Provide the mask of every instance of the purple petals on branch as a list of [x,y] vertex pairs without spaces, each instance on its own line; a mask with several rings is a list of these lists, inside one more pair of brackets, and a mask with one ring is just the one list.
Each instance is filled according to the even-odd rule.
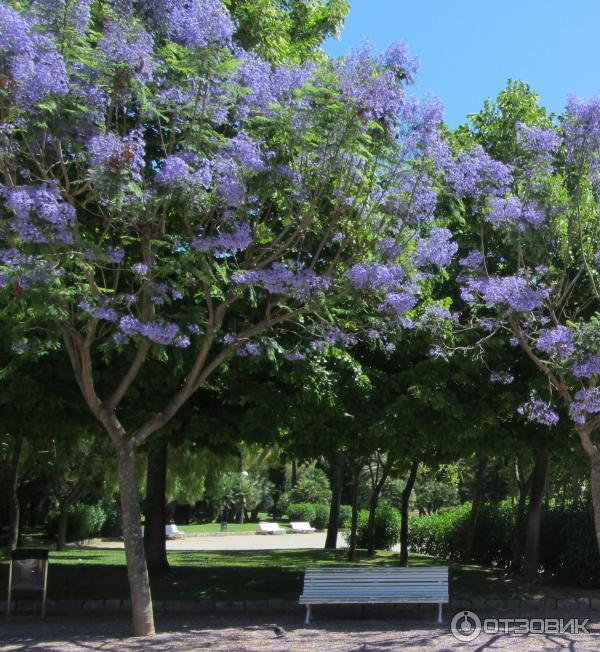
[[147,322],[143,322],[131,316],[124,316],[119,321],[119,327],[122,334],[126,336],[140,335],[157,344],[164,345],[174,344],[179,347],[183,348],[189,345],[189,339],[185,336],[179,336],[179,328],[177,324],[161,321]]
[[575,353],[575,347],[573,340],[573,331],[568,327],[562,326],[558,326],[554,328],[545,330],[540,333],[536,344],[537,348],[551,355],[561,362]]
[[511,384],[514,380],[514,376],[508,373],[496,372],[492,372],[490,376],[490,381],[493,383],[497,383],[507,385]]
[[141,174],[144,167],[144,161],[145,143],[140,130],[136,130],[122,138],[112,133],[102,134],[91,138],[87,144],[91,166],[100,172],[118,175],[126,173],[130,174],[133,180],[138,182],[142,181]]
[[124,71],[131,75],[141,83],[148,83],[151,79],[156,66],[152,58],[153,44],[152,36],[140,26],[133,26],[125,22],[113,23],[106,26],[105,37],[98,42],[98,47],[104,56],[108,65],[116,68],[116,73],[120,75]]
[[449,265],[452,258],[458,249],[458,245],[451,241],[452,234],[447,228],[433,227],[428,238],[418,242],[415,255],[415,263],[420,267],[430,264],[441,268]]
[[491,276],[467,279],[466,284],[461,293],[462,298],[472,303],[475,299],[475,293],[479,294],[485,304],[496,307],[501,306],[506,306],[518,312],[527,312],[540,307],[549,294],[549,288],[543,284],[535,285],[523,277],[503,277]]
[[545,212],[543,208],[531,202],[524,203],[517,197],[512,196],[507,198],[492,198],[490,202],[490,211],[488,217],[491,224],[496,227],[506,226],[507,225],[516,226],[518,230],[522,231],[528,225],[534,228],[539,228],[545,220]]
[[506,194],[512,181],[512,176],[509,167],[489,156],[480,145],[475,145],[467,152],[461,153],[447,170],[447,178],[457,195],[463,199],[469,197],[476,199],[486,196],[501,196]]
[[569,407],[570,416],[573,421],[578,424],[583,424],[586,422],[587,414],[596,414],[600,412],[600,388],[596,387],[591,389],[584,389],[580,390],[576,393],[573,401]]
[[228,233],[222,233],[217,236],[208,236],[195,238],[192,243],[192,247],[197,251],[202,252],[213,252],[215,256],[222,256],[226,254],[234,254],[244,250],[251,244],[253,237],[251,229],[249,224],[234,222],[232,231]]
[[300,268],[295,271],[280,263],[274,263],[271,269],[262,270],[242,271],[235,272],[231,277],[234,282],[243,285],[261,285],[269,292],[273,294],[294,294],[301,299],[306,299],[316,291],[327,290],[331,284],[330,278],[318,276],[313,270]]
[[573,375],[580,378],[590,378],[596,374],[600,374],[600,358],[596,355],[591,355],[583,360],[574,362],[572,368]]
[[406,274],[402,268],[396,264],[387,264],[375,263],[367,264],[361,263],[353,266],[345,273],[353,288],[357,290],[391,290],[399,288],[406,279]]
[[4,200],[6,208],[13,212],[15,216],[10,222],[10,227],[23,242],[42,243],[54,241],[69,243],[73,241],[71,230],[74,224],[75,210],[69,203],[63,200],[60,191],[57,187],[46,184],[41,184],[37,186],[22,186],[16,187],[0,186],[0,195]]
[[536,396],[532,394],[528,402],[524,404],[517,409],[518,413],[526,417],[529,421],[533,421],[549,427],[557,424],[559,420],[559,417],[557,413],[551,409],[550,405],[544,402]]
[[482,252],[478,250],[474,250],[469,252],[466,257],[459,259],[459,264],[463,267],[474,270],[480,269],[482,266],[484,261],[484,257]]

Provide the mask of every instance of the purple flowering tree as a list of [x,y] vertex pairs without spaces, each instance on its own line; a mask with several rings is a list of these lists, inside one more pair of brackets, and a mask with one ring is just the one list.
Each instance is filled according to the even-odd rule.
[[[383,55],[366,45],[342,60],[315,65],[271,66],[232,41],[235,25],[219,0],[96,3],[47,0],[21,5],[0,2],[0,194],[1,213],[0,286],[4,308],[34,315],[45,328],[20,329],[15,356],[46,347],[44,336],[60,338],[87,406],[113,442],[117,461],[134,632],[140,636],[154,633],[152,605],[141,531],[135,457],[139,446],[168,422],[230,356],[274,353],[298,360],[307,341],[315,348],[353,343],[360,334],[354,312],[359,298],[363,320],[391,329],[410,326],[421,288],[456,252],[448,230],[433,224],[439,170],[448,164],[448,152],[437,130],[442,111],[436,101],[418,102],[405,94],[417,68],[403,45],[394,45]],[[147,419],[126,420],[124,407],[149,361],[170,365],[164,379],[166,400]],[[286,350],[277,339],[285,329]],[[372,327],[368,337],[381,337]]]
[[[548,118],[508,124],[510,113],[504,115],[503,139],[510,133],[510,146],[488,136],[488,147],[504,160],[496,160],[478,144],[465,148],[456,156],[447,176],[448,183],[476,232],[477,245],[460,258],[461,273],[458,278],[471,325],[483,332],[483,342],[498,334],[507,334],[512,345],[524,352],[544,379],[547,390],[530,393],[517,411],[527,419],[552,428],[563,417],[571,420],[591,464],[591,485],[598,543],[600,547],[600,451],[597,435],[600,425],[600,275],[600,233],[597,222],[600,205],[600,100],[596,98],[587,103],[571,98],[559,125],[553,125]],[[496,374],[497,379],[513,378],[505,368]]]

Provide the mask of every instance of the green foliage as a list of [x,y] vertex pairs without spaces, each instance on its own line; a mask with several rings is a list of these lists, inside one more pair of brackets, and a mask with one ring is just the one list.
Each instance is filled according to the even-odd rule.
[[[375,548],[381,550],[390,550],[395,544],[399,542],[401,526],[401,516],[399,510],[388,505],[382,505],[376,509],[375,516]],[[357,538],[357,547],[366,549],[368,540],[368,527],[369,510],[360,510],[358,515]]]
[[345,529],[349,528],[351,524],[352,512],[352,505],[341,505],[340,508],[338,523],[338,527]]
[[308,522],[312,525],[315,520],[316,514],[316,505],[304,502],[306,503],[290,503],[287,510],[288,517],[290,521]]
[[315,513],[314,520],[312,524],[316,529],[326,529],[328,525],[329,520],[330,506],[326,504],[314,504]]
[[[107,515],[101,503],[92,505],[79,502],[71,506],[68,511],[67,532],[66,538],[67,542],[79,541],[92,538],[100,535],[107,520]],[[51,538],[55,537],[58,530],[58,513],[54,512],[48,519],[47,530],[48,534]]]
[[290,498],[290,502],[295,503],[303,503],[301,502],[325,504],[331,502],[331,491],[329,481],[325,472],[318,468],[314,468],[306,471],[300,478],[295,486],[289,492]]

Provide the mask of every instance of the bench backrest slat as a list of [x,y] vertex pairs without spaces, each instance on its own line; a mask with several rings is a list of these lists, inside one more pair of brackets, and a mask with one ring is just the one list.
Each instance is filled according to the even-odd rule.
[[346,597],[365,596],[376,597],[397,595],[410,596],[448,596],[448,567],[433,567],[421,568],[414,568],[391,568],[371,569],[349,568],[306,568],[304,582],[304,596],[314,596],[339,594]]

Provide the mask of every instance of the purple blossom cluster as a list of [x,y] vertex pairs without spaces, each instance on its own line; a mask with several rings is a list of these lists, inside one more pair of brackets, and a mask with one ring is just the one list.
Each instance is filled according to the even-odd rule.
[[427,265],[432,265],[440,268],[448,266],[458,249],[458,245],[451,241],[452,235],[449,229],[441,227],[432,228],[428,238],[420,240],[417,244],[415,255],[415,262],[418,267],[423,267]]
[[23,242],[42,243],[53,241],[68,243],[73,241],[72,229],[75,216],[75,210],[69,203],[63,200],[59,188],[48,184],[41,184],[37,186],[0,186],[0,195],[4,200],[6,208],[13,212],[15,216],[10,222],[10,227]]
[[596,374],[600,374],[600,358],[596,355],[591,355],[581,360],[578,360],[573,363],[572,370],[574,376],[580,378],[591,378]]
[[142,26],[123,21],[109,23],[106,27],[103,38],[98,42],[98,48],[104,57],[108,66],[115,69],[117,74],[121,74],[125,71],[141,83],[148,83],[152,78],[156,65],[152,57],[154,43],[152,37]]
[[467,269],[476,270],[481,268],[484,261],[484,257],[483,253],[479,250],[473,250],[467,254],[464,258],[459,259],[459,264]]
[[65,29],[72,30],[81,35],[88,26],[90,20],[92,0],[37,0],[32,8],[41,23],[49,27],[57,32],[61,32]]
[[556,425],[559,420],[559,416],[555,411],[551,409],[550,405],[546,403],[534,395],[532,394],[529,400],[517,409],[518,413],[526,417],[529,421],[533,421],[549,427]]
[[396,317],[401,317],[405,316],[407,312],[416,306],[418,300],[417,295],[417,288],[415,284],[411,283],[406,285],[402,290],[395,292],[390,292],[386,294],[383,300],[376,308],[382,313],[394,315]]
[[508,197],[493,197],[490,201],[490,210],[487,218],[494,227],[508,226],[516,226],[518,231],[523,231],[527,225],[533,228],[538,228],[544,223],[546,215],[545,210],[537,204],[532,202],[523,202],[516,196]]
[[283,356],[285,360],[292,362],[306,360],[306,354],[301,352],[288,350],[284,352]]
[[467,278],[461,292],[461,297],[470,304],[476,300],[478,294],[486,305],[494,307],[505,306],[517,312],[527,312],[540,307],[549,294],[549,288],[543,284],[535,285],[522,276],[512,276],[507,277],[491,276],[487,277]]
[[366,121],[372,118],[383,119],[393,123],[401,108],[404,95],[404,84],[411,72],[399,69],[399,63],[404,57],[399,46],[393,46],[388,51],[390,57],[388,62],[383,54],[375,52],[370,43],[364,43],[360,48],[351,52],[337,63],[336,68],[341,93],[344,98],[354,106],[359,116]]
[[10,76],[5,88],[14,92],[15,103],[22,109],[31,110],[50,93],[63,94],[68,93],[68,80],[64,60],[50,39],[36,31],[36,23],[31,17],[25,18],[6,3],[0,1],[0,65]]
[[203,252],[213,252],[215,256],[222,256],[228,254],[234,254],[245,250],[253,242],[253,235],[249,224],[245,223],[233,222],[233,229],[229,232],[225,232],[215,236],[208,236],[198,237],[193,240],[192,246],[196,251]]
[[516,125],[518,141],[524,146],[526,150],[536,158],[550,163],[554,155],[560,147],[561,143],[560,135],[553,129],[546,129],[535,126],[531,126],[518,122]]
[[189,338],[185,335],[181,335],[179,327],[176,323],[161,321],[143,322],[131,316],[127,315],[120,318],[119,323],[119,328],[122,335],[128,337],[135,335],[139,335],[144,337],[157,344],[164,345],[174,345],[180,348],[186,348],[190,343]]
[[168,35],[172,40],[189,48],[203,48],[212,44],[224,46],[230,44],[235,26],[232,19],[220,0],[161,0],[157,2],[145,1],[151,10],[158,24],[166,25]]
[[579,390],[575,395],[569,407],[570,418],[577,424],[585,424],[588,414],[596,414],[600,412],[600,386],[595,388]]
[[232,274],[232,281],[241,285],[262,285],[269,293],[285,295],[294,294],[301,299],[306,299],[315,292],[327,290],[331,284],[331,280],[326,277],[318,276],[313,270],[301,268],[294,270],[280,263],[274,263],[270,269],[261,270],[239,271]]
[[402,286],[406,279],[406,274],[400,265],[396,264],[367,263],[360,263],[351,267],[346,273],[347,278],[354,289],[362,291],[367,290],[384,290],[388,291],[397,289]]
[[538,337],[536,345],[538,349],[547,353],[554,357],[559,361],[563,361],[573,355],[575,351],[575,345],[573,339],[573,329],[560,325],[553,328],[542,331]]
[[589,162],[591,172],[597,179],[600,174],[600,97],[594,97],[586,103],[575,97],[571,97],[568,102],[566,111],[561,125],[563,130],[565,147],[568,161],[573,163],[586,160]]
[[509,167],[489,156],[480,145],[475,145],[467,152],[461,153],[447,169],[447,178],[458,197],[478,199],[485,196],[501,196],[507,193],[512,182],[512,175]]
[[[138,182],[142,181],[142,172],[144,165],[145,144],[141,130],[134,130],[123,138],[111,132],[94,136],[86,143],[89,154],[90,164],[97,172],[112,175],[130,175],[133,180]],[[96,174],[96,179],[100,178]]]
[[189,162],[180,156],[173,155],[166,158],[157,174],[155,178],[158,185],[164,186],[170,188],[184,188],[189,187],[192,191],[200,187],[208,189],[212,180],[212,174],[209,163],[206,159],[200,161],[193,159],[197,169],[193,169]]

